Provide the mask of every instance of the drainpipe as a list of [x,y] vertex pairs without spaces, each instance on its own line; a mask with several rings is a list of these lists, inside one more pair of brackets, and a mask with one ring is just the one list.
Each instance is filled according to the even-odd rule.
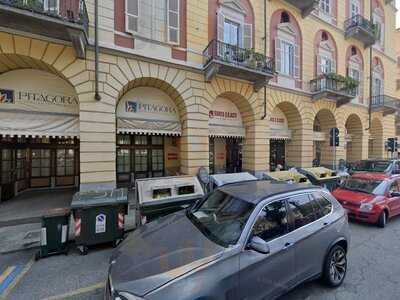
[[[264,0],[264,54],[266,57],[267,53],[267,42],[266,25],[266,9],[267,3],[266,5],[267,0]],[[263,120],[266,118],[267,114],[267,95],[266,86],[264,86],[264,112],[262,118],[261,116],[261,120]]]
[[[370,49],[370,53],[369,56],[370,60],[369,65],[370,63],[369,78],[370,76],[369,85],[369,124],[367,129],[365,129],[370,131],[372,119],[371,121],[372,115],[372,100],[373,76],[373,69],[372,65],[373,59],[373,49],[372,51],[373,45],[371,45],[369,51]],[[370,21],[373,22],[372,1],[374,0],[370,0]]]
[[99,52],[98,33],[98,0],[95,0],[94,5],[96,6],[94,7],[95,13],[95,97],[94,95],[95,100],[100,101],[101,97],[99,93]]

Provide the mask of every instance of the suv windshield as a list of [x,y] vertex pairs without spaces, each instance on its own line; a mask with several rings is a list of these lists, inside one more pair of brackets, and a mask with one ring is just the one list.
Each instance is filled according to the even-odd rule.
[[359,171],[376,172],[385,172],[389,167],[391,163],[390,161],[373,161],[368,160],[364,161],[361,161],[356,164],[354,168],[355,171]]
[[210,195],[207,199],[198,206],[193,209],[188,211],[187,216],[198,229],[211,240],[224,247],[228,247],[229,245],[236,244],[249,217],[255,206],[252,204],[232,196],[221,191],[217,190]]
[[384,181],[380,180],[375,180],[356,178],[350,178],[346,180],[342,186],[343,189],[360,192],[377,195],[384,195],[385,190],[385,186]]

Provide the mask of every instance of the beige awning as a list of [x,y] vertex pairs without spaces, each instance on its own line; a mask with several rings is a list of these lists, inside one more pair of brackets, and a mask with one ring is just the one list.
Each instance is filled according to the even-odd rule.
[[228,99],[219,97],[214,102],[209,113],[209,137],[230,137],[245,138],[245,128],[243,124],[240,112],[236,105]]
[[147,87],[138,87],[127,92],[121,99],[118,104],[117,111],[117,133],[136,134],[172,135],[179,136],[182,132],[181,125],[177,106],[167,94],[157,88]]

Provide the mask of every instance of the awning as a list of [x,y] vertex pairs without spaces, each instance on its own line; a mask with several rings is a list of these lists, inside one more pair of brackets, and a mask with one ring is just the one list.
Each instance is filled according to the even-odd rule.
[[18,69],[0,75],[0,135],[19,136],[56,137],[79,137],[80,132],[79,123],[79,106],[78,97],[75,93],[74,88],[63,79],[53,74],[39,70],[29,69]]
[[170,97],[165,93],[157,88],[147,87],[139,87],[131,90],[124,95],[118,103],[117,112],[117,132],[125,134],[141,134],[164,135],[171,135],[178,136],[182,134],[181,124],[177,107]]
[[177,136],[181,135],[181,124],[178,122],[172,122],[152,120],[145,120],[122,118],[118,118],[117,123],[118,133],[125,134],[143,134],[166,135],[172,135]]
[[270,139],[274,139],[289,140],[292,138],[292,132],[291,130],[279,129],[275,129],[271,128],[270,133]]
[[245,138],[245,128],[243,124],[240,112],[236,105],[229,100],[229,99],[218,97],[214,102],[209,113],[209,137],[228,137]]
[[44,113],[21,111],[0,111],[0,135],[19,136],[58,137],[79,137],[79,115],[67,114]]

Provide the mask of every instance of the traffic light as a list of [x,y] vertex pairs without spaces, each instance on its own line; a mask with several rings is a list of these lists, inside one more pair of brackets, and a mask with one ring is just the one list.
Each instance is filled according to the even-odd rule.
[[335,146],[338,147],[339,145],[339,129],[337,128],[331,128],[330,131],[330,145],[331,147]]
[[388,138],[387,143],[387,151],[390,152],[394,152],[395,150],[395,139],[393,138]]

